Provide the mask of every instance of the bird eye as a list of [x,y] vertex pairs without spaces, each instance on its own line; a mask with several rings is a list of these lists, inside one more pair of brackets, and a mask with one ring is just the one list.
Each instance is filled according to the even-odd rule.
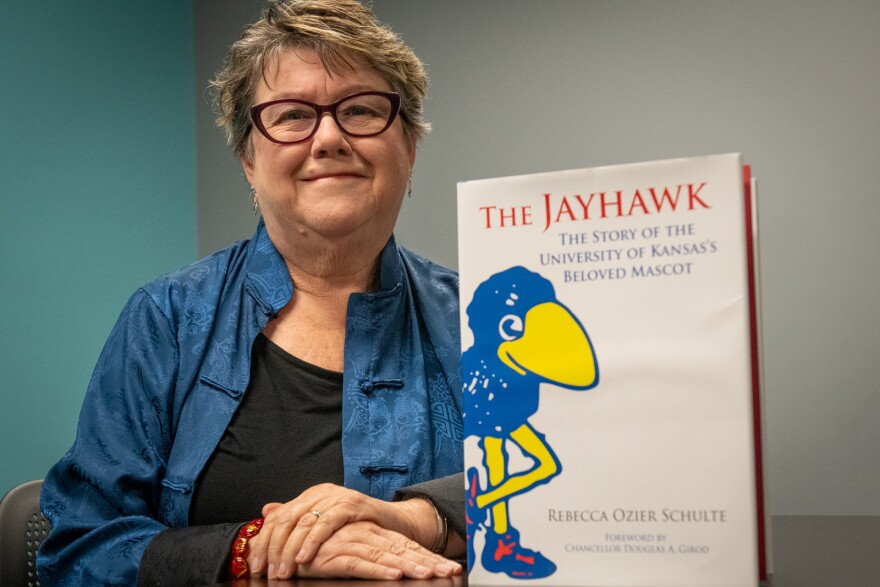
[[514,315],[506,315],[499,321],[499,334],[504,340],[509,341],[520,337],[523,331],[523,322],[520,316]]

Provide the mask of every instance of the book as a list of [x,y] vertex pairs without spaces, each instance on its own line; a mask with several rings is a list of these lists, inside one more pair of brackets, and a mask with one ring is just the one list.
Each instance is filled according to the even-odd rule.
[[461,182],[458,187],[459,256],[469,584],[505,585],[527,581],[540,585],[701,586],[757,586],[763,549],[759,541],[759,480],[760,437],[757,392],[759,373],[752,222],[741,155],[727,154]]

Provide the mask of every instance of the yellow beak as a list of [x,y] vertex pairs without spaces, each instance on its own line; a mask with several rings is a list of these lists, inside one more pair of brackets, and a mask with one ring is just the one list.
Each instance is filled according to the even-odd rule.
[[498,356],[509,367],[522,375],[530,372],[561,385],[577,388],[587,388],[596,384],[597,374],[595,355],[586,332],[567,309],[557,303],[549,302],[532,307],[526,314],[522,337],[498,345]]

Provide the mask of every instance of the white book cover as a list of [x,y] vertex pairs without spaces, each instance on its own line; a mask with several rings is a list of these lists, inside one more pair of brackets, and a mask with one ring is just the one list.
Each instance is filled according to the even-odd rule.
[[749,294],[744,177],[740,155],[730,154],[469,181],[458,185],[459,254],[469,567],[470,585],[661,586],[742,587],[759,583]]

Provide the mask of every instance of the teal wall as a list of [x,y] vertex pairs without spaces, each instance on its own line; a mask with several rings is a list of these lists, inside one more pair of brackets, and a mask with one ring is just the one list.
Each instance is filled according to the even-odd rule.
[[77,416],[91,372],[103,343],[124,302],[140,283],[194,260],[196,252],[196,182],[193,7],[190,1],[115,2],[94,0],[35,2],[27,0],[8,0],[0,10],[0,266],[2,270],[0,334],[0,495],[17,483],[42,476],[73,442]]

